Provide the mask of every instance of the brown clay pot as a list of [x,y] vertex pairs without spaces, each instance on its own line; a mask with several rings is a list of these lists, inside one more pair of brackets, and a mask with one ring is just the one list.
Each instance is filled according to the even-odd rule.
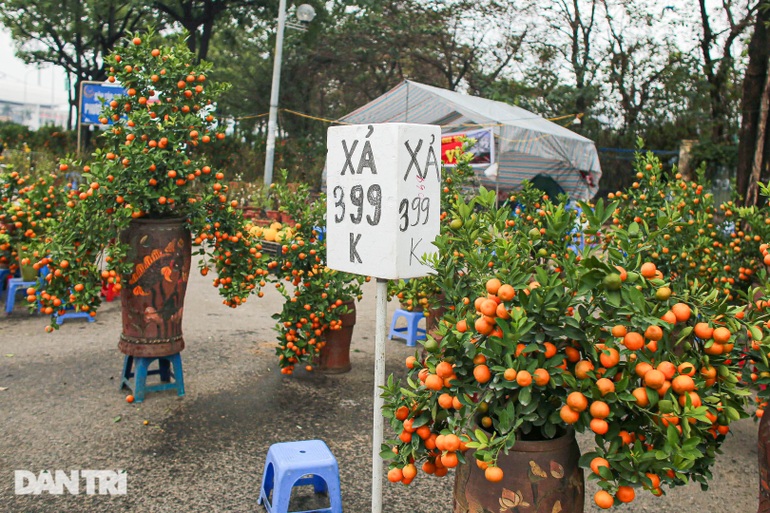
[[573,430],[561,437],[544,441],[530,441],[518,440],[508,455],[501,453],[498,459],[498,464],[505,474],[503,480],[497,484],[487,481],[482,470],[476,465],[472,450],[466,454],[467,464],[458,466],[454,489],[454,513],[468,513],[484,511],[503,512],[551,513],[555,511],[566,513],[582,513],[584,509],[584,474],[578,464],[580,453]]
[[444,295],[440,294],[433,299],[430,303],[440,305],[429,309],[426,316],[426,332],[435,336],[435,332],[437,331],[439,321],[445,314],[447,310],[443,304],[444,300]]
[[268,219],[279,222],[281,221],[281,212],[277,210],[265,210],[265,214]]
[[759,474],[759,500],[758,513],[770,513],[770,414],[764,414],[760,421],[758,431],[758,452]]
[[260,208],[249,206],[240,207],[244,218],[251,220],[260,217],[263,213]]
[[356,322],[356,310],[354,301],[352,300],[343,303],[342,309],[347,307],[349,311],[341,316],[342,328],[338,330],[328,330],[325,334],[325,346],[321,349],[319,357],[318,370],[323,372],[333,374],[349,372],[351,368],[350,357],[350,347],[352,339],[353,329]]
[[128,260],[133,263],[133,271],[124,279],[121,297],[123,328],[118,347],[123,354],[139,357],[156,357],[176,354],[184,348],[182,321],[184,301],[191,263],[191,236],[184,219],[137,219],[132,221],[128,229],[121,234],[120,240],[129,246]]

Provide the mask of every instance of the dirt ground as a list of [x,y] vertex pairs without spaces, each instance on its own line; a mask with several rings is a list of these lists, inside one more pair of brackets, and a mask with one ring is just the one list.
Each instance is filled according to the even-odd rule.
[[[118,386],[124,356],[116,350],[121,321],[119,301],[104,304],[94,324],[79,320],[68,321],[55,334],[45,334],[46,318],[28,314],[19,302],[12,315],[0,317],[0,512],[260,512],[265,510],[257,504],[264,460],[271,443],[315,438],[325,440],[339,462],[344,510],[349,513],[371,512],[371,447],[374,347],[374,283],[368,284],[359,307],[352,351],[352,372],[339,375],[300,372],[291,377],[281,376],[276,365],[272,314],[280,309],[281,299],[274,289],[234,310],[224,307],[209,279],[194,275],[189,284],[184,320],[186,347],[182,354],[186,393],[181,399],[172,391],[150,393],[143,404],[128,404]],[[714,469],[713,485],[705,492],[695,485],[675,489],[659,499],[643,491],[634,503],[616,509],[624,512],[687,513],[746,513],[756,511],[758,482],[755,422],[746,419],[735,426]],[[42,470],[126,470],[128,483],[127,495],[14,495],[14,470],[27,470],[37,474]],[[384,484],[383,513],[450,513],[452,475],[442,479],[420,475],[411,486]],[[388,341],[386,372],[402,375],[404,358],[415,351],[400,340]],[[591,500],[596,487],[587,483],[586,513],[596,513]]]

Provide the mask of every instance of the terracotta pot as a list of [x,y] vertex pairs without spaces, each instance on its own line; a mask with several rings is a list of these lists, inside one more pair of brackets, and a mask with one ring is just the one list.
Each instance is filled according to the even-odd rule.
[[759,500],[758,513],[770,513],[770,414],[764,414],[760,421],[758,431],[758,452],[759,474]]
[[286,212],[281,211],[280,214],[280,222],[287,224],[292,225],[296,224],[294,220],[291,216],[291,215]]
[[281,212],[277,210],[265,210],[265,214],[267,217],[269,219],[280,222],[281,218]]
[[353,329],[356,322],[356,310],[354,301],[352,300],[343,303],[342,308],[348,307],[349,312],[341,316],[342,328],[338,330],[328,330],[325,335],[325,346],[321,349],[319,357],[318,370],[327,373],[335,374],[348,372],[351,368],[350,357],[350,347],[352,339]]
[[505,474],[503,480],[497,484],[485,480],[484,473],[475,463],[472,450],[466,454],[467,464],[458,466],[454,489],[454,513],[467,513],[489,511],[548,513],[559,511],[566,513],[582,513],[584,509],[584,474],[578,464],[580,453],[573,431],[571,429],[566,435],[552,440],[540,441],[517,440],[513,448],[507,455],[500,453],[498,464]]
[[133,271],[125,278],[121,296],[123,331],[120,338],[119,349],[125,354],[138,357],[155,357],[176,354],[184,348],[182,332],[182,321],[184,301],[191,263],[191,237],[184,219],[136,219],[120,237],[122,242],[129,245],[128,259],[133,263]]
[[439,321],[445,314],[447,310],[445,306],[443,306],[444,298],[444,294],[441,294],[430,300],[430,304],[434,304],[441,305],[429,309],[426,316],[426,332],[435,336],[435,332],[437,331]]
[[254,219],[259,217],[263,214],[262,209],[255,207],[249,206],[240,207],[245,219]]

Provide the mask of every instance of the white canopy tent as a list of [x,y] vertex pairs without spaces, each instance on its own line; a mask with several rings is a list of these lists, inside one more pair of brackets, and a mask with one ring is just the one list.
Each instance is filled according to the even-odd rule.
[[557,182],[572,199],[590,199],[596,194],[601,173],[598,156],[594,142],[538,115],[521,108],[504,103],[463,94],[407,80],[381,96],[340,119],[342,123],[360,124],[371,123],[403,122],[440,125],[444,133],[483,128],[491,129],[494,133],[497,170],[497,176],[488,177],[479,169],[478,176],[485,185],[506,190],[516,189],[523,180],[544,174]]

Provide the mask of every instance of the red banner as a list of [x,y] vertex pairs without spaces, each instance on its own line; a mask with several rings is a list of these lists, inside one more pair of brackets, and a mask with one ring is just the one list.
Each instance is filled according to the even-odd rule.
[[494,138],[491,130],[487,129],[482,129],[463,132],[449,133],[442,135],[441,147],[442,157],[442,163],[449,165],[456,165],[458,157],[462,154],[463,138],[475,139],[476,143],[467,152],[473,153],[474,157],[471,162],[472,165],[487,165],[494,162]]

